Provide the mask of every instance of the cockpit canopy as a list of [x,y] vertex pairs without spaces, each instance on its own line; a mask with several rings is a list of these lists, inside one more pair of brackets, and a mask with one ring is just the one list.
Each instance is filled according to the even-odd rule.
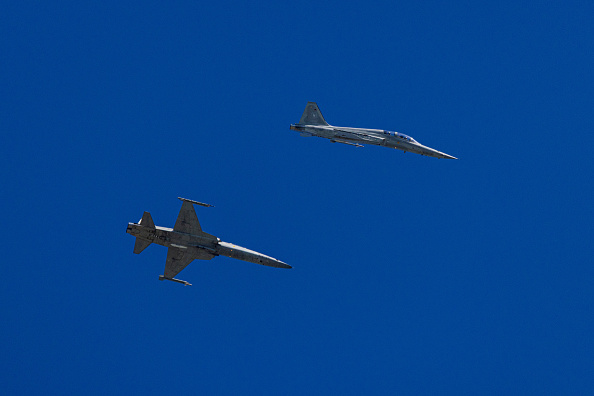
[[384,133],[410,142],[417,143],[419,143],[411,137],[409,136],[398,132],[390,131],[385,130]]

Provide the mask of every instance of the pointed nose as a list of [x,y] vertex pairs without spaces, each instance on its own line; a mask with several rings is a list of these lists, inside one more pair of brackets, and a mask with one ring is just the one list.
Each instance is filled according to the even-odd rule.
[[424,154],[438,158],[451,159],[459,159],[457,158],[439,151],[423,145],[422,149],[424,152]]
[[293,267],[279,260],[277,260],[277,268],[281,268],[290,269]]

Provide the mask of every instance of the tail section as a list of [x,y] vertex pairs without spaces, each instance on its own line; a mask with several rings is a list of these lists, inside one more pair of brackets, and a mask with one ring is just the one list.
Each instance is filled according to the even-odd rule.
[[[139,254],[153,242],[150,240],[139,237],[136,237],[136,239],[133,252],[136,254]],[[152,217],[149,212],[144,211],[143,215],[138,224],[144,227],[148,228],[155,229],[155,226]]]
[[145,211],[143,214],[143,215],[138,224],[139,224],[145,227],[152,228],[154,229],[155,227],[152,217],[150,213]]
[[136,240],[134,247],[133,253],[138,254],[139,254],[151,244],[152,242],[148,240],[137,237]]
[[316,103],[314,102],[308,102],[299,122],[299,124],[306,125],[329,125],[325,120],[322,115]]

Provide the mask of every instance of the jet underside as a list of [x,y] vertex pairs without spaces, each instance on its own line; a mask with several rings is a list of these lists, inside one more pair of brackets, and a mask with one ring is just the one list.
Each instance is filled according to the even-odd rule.
[[164,274],[158,279],[165,280],[170,280],[188,285],[188,282],[173,278],[195,259],[208,260],[220,255],[267,266],[279,268],[292,268],[288,264],[255,251],[222,241],[218,238],[202,231],[192,204],[197,202],[180,198],[183,202],[182,207],[174,228],[155,226],[149,213],[145,212],[141,220],[137,223],[129,223],[126,232],[136,237],[134,252],[138,254],[153,243],[167,247],[168,251]]

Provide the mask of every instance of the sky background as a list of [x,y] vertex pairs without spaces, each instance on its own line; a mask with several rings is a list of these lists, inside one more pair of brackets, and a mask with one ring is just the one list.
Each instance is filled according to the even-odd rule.
[[[0,187],[2,238],[0,383],[7,394],[165,394],[590,394],[594,393],[593,185],[594,27],[592,2],[346,2],[155,2],[18,2],[5,2],[0,13]],[[215,208],[195,208],[205,232],[287,262],[295,268],[283,271],[223,257],[191,263],[179,276],[194,286],[157,281],[165,266],[166,248],[153,245],[137,256],[125,227],[149,210],[157,225],[172,227],[181,206],[177,196],[214,204]],[[300,136],[288,127],[299,120],[307,101],[316,101],[327,121],[334,125],[396,130],[460,160],[441,160],[374,146],[358,148]]]

